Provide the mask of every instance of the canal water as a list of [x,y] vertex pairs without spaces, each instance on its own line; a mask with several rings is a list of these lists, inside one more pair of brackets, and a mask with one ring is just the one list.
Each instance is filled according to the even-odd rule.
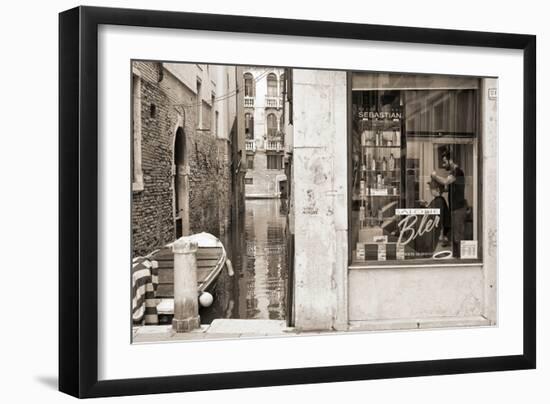
[[202,323],[208,323],[217,318],[258,319],[271,319],[282,320],[286,319],[287,313],[288,279],[289,273],[287,255],[287,223],[284,200],[274,199],[248,199],[245,206],[244,231],[237,243],[233,243],[236,247],[233,256],[234,277],[230,277],[224,269],[221,274],[213,291],[214,299],[213,305],[208,308],[202,308],[200,314]]

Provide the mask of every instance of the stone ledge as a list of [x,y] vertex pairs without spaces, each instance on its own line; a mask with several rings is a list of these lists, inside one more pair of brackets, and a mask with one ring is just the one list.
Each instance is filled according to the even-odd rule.
[[469,317],[439,317],[416,319],[394,319],[378,320],[360,321],[358,320],[350,321],[349,331],[382,331],[401,330],[422,329],[445,328],[480,327],[481,326],[494,326],[488,319],[482,316],[473,316]]

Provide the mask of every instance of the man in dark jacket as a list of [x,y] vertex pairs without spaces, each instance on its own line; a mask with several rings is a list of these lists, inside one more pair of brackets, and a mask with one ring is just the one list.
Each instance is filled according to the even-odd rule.
[[465,222],[467,210],[467,203],[465,197],[465,178],[464,171],[454,161],[449,150],[445,149],[442,154],[443,166],[449,173],[447,177],[439,177],[435,171],[431,174],[431,179],[448,188],[448,193],[449,207],[451,214],[451,233],[453,249],[453,256],[460,259],[460,242],[464,239],[465,231]]

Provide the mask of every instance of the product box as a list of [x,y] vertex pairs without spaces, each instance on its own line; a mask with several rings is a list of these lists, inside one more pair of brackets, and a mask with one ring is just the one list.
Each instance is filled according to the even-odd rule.
[[359,242],[358,242],[356,246],[356,259],[359,260],[365,260],[365,246],[363,243]]
[[[397,243],[365,243],[363,248],[361,249],[362,253],[361,252],[362,259],[369,261],[404,260],[405,258],[405,250],[404,245],[397,245]],[[360,247],[358,242],[357,247],[357,251],[359,251]]]

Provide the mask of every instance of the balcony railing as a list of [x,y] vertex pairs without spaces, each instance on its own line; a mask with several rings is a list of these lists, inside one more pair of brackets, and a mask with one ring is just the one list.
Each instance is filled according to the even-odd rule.
[[253,108],[255,104],[255,98],[256,97],[246,96],[244,98],[244,106],[247,107],[251,107]]
[[245,142],[245,150],[248,152],[254,152],[256,151],[256,147],[255,140],[246,139]]
[[265,107],[268,108],[282,108],[282,98],[278,96],[266,96],[265,101]]
[[266,142],[266,150],[269,151],[275,151],[277,152],[284,151],[284,145],[282,140],[269,140],[267,141]]

